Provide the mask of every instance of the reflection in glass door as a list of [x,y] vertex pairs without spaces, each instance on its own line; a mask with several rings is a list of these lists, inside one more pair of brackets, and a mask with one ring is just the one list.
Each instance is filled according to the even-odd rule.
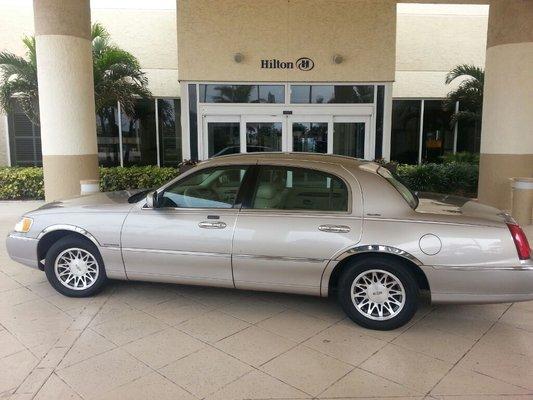
[[328,122],[306,122],[294,121],[291,123],[292,127],[292,151],[297,152],[305,152],[328,153]]
[[335,122],[333,125],[333,153],[335,154],[358,158],[364,158],[365,146],[365,128],[366,124],[363,122]]
[[255,152],[274,152],[282,150],[282,122],[247,122],[245,123],[246,135],[246,153]]
[[208,121],[207,121],[207,158],[230,154],[240,153],[240,122]]

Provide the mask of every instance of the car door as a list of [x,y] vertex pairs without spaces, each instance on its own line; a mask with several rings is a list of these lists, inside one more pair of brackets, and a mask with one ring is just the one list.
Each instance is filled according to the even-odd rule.
[[261,165],[257,174],[255,186],[250,193],[238,217],[234,235],[233,250],[233,268],[235,287],[243,289],[257,289],[312,294],[319,294],[322,274],[329,260],[338,252],[358,242],[361,236],[361,193],[355,179],[344,171],[344,177],[316,169],[282,165]]
[[130,212],[125,221],[122,232],[121,245],[126,272],[129,279],[150,280],[232,287],[231,256],[232,237],[238,210],[233,206],[242,181],[247,171],[247,167],[230,165],[204,169],[189,175],[166,187],[158,196],[158,204],[156,208],[139,207]]

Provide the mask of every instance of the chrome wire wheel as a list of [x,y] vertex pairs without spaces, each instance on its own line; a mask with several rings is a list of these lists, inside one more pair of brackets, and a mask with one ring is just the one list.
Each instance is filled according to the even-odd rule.
[[95,257],[89,252],[81,248],[70,248],[61,252],[57,257],[54,264],[54,269],[55,275],[61,284],[66,287],[73,290],[84,290],[90,288],[97,281],[99,274],[99,266]]
[[406,299],[406,295],[404,287],[400,280],[394,275],[386,271],[378,269],[371,269],[363,272],[356,277],[351,286],[352,301],[354,305],[361,314],[367,318],[374,320],[383,321],[393,318],[399,314],[404,307]]

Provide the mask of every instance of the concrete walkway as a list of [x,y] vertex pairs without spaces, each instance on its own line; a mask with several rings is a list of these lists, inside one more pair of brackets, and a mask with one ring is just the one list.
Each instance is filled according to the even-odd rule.
[[[474,306],[431,306],[423,303],[413,323],[397,331],[381,332],[362,329],[348,320],[335,302],[319,298],[147,283],[113,282],[100,295],[90,299],[72,299],[61,296],[51,289],[42,272],[20,266],[8,259],[3,240],[0,246],[0,398],[31,399],[297,399],[303,398],[514,399],[533,399],[533,303]],[[0,236],[5,237],[23,211],[37,207],[35,202],[0,202]]]

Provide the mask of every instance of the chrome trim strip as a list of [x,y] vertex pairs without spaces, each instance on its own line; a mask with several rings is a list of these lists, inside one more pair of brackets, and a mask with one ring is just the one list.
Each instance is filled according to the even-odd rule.
[[11,234],[8,234],[8,238],[17,239],[28,241],[35,241],[38,239],[24,236],[21,236],[13,233],[9,233]]
[[323,259],[314,258],[296,257],[274,256],[260,255],[238,254],[233,254],[233,257],[249,259],[258,259],[274,261],[298,262],[322,263],[329,260]]
[[41,231],[37,237],[37,239],[41,239],[45,235],[48,233],[59,230],[66,230],[78,233],[86,237],[94,243],[95,245],[100,247],[100,243],[96,239],[95,237],[86,230],[80,227],[73,225],[60,224],[56,225],[52,225],[47,227]]
[[389,246],[383,245],[361,245],[349,249],[338,256],[333,260],[340,261],[352,255],[356,254],[367,253],[371,252],[384,253],[396,255],[404,258],[414,263],[419,266],[424,265],[418,259],[407,252],[397,248]]
[[121,251],[140,252],[157,253],[166,254],[170,254],[186,256],[217,257],[230,258],[232,254],[226,253],[221,253],[211,252],[213,253],[205,252],[183,251],[176,250],[156,249],[134,248],[123,247]]
[[529,265],[523,264],[525,265],[505,266],[443,266],[435,265],[431,266],[425,265],[424,267],[432,268],[438,270],[468,271],[485,271],[489,272],[494,271],[533,271],[533,265]]

